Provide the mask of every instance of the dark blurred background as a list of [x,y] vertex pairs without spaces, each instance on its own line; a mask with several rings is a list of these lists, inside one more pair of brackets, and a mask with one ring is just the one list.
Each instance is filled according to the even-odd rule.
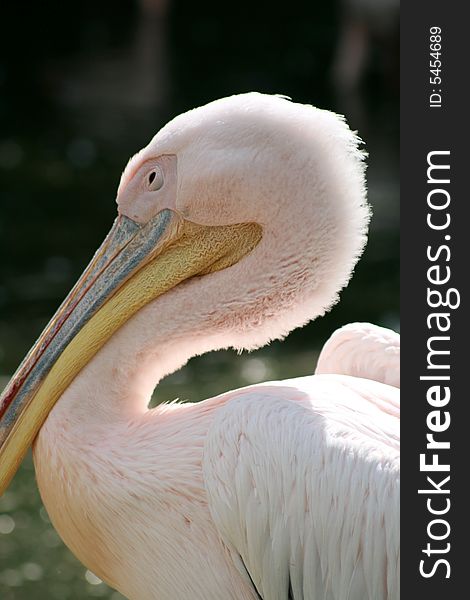
[[[288,95],[297,101],[344,113],[351,127],[359,131],[368,152],[368,187],[373,213],[369,244],[352,280],[332,313],[268,348],[239,358],[232,352],[214,353],[194,360],[159,386],[158,401],[180,398],[198,400],[235,387],[262,380],[304,375],[313,372],[318,350],[334,329],[349,321],[363,320],[398,329],[398,91],[398,0],[367,0],[275,2],[266,3],[159,0],[84,1],[72,4],[44,0],[39,3],[3,2],[0,20],[0,388],[5,384],[109,229],[115,215],[114,197],[121,172],[130,156],[141,148],[166,121],[183,111],[223,96],[254,90]],[[38,497],[30,456],[0,503],[0,600],[120,598],[76,561],[56,536]]]

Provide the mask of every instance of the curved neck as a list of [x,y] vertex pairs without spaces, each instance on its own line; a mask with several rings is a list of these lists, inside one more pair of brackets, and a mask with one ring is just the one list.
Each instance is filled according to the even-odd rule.
[[188,282],[146,306],[127,322],[101,349],[79,374],[61,397],[51,412],[51,418],[74,423],[78,428],[128,421],[146,413],[154,388],[162,378],[183,366],[192,356],[219,348],[225,344],[217,335],[211,335],[204,310],[198,311],[193,309],[188,319],[188,297],[195,307],[203,303],[204,295],[198,293],[199,287],[192,282]]
[[[273,234],[264,236],[254,251],[227,269],[187,280],[144,307],[119,329],[75,379],[56,404],[51,415],[92,426],[98,423],[128,420],[146,412],[155,385],[165,376],[180,368],[190,357],[214,350],[231,347],[251,350],[283,336],[325,310],[334,298],[335,287],[328,276],[330,259],[321,268],[308,252],[300,254]],[[285,253],[281,259],[275,249],[279,244]],[[318,279],[312,275],[313,268],[322,276]]]

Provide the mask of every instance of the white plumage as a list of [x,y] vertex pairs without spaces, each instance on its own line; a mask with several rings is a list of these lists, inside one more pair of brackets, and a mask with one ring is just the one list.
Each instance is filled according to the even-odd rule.
[[319,357],[316,369],[317,374],[335,373],[370,379],[400,388],[400,336],[395,331],[367,323],[351,323],[335,331],[324,346]]
[[[282,336],[332,307],[364,246],[369,213],[365,198],[363,157],[356,137],[337,115],[260,94],[247,94],[217,101],[176,118],[159,132],[149,145],[131,161],[122,178],[117,200],[121,220],[136,237],[112,260],[111,269],[131,247],[141,252],[139,237],[162,213],[168,217],[162,245],[150,249],[150,266],[160,275],[151,283],[125,270],[132,292],[127,303],[113,303],[114,295],[67,345],[71,365],[80,364],[72,382],[65,386],[34,441],[34,460],[39,488],[52,522],[72,551],[97,575],[134,600],[398,600],[399,531],[398,402],[395,344],[365,328],[339,330],[326,346],[317,369],[336,372],[232,391],[197,404],[182,403],[146,408],[158,380],[181,367],[192,356],[225,347],[253,349]],[[230,231],[237,224],[250,224],[241,231],[261,231],[258,242],[229,266],[215,270],[205,268],[218,260],[201,232]],[[82,366],[75,339],[92,339],[97,351]],[[91,312],[103,288],[99,273],[96,286],[83,276]],[[126,310],[155,284],[164,290],[132,313]],[[202,265],[177,284],[170,277],[187,263]],[[51,372],[58,387],[66,374],[58,357]],[[127,316],[110,337],[101,332],[123,314]],[[45,356],[57,339],[38,346]],[[162,176],[159,186],[152,186],[157,171]],[[383,368],[382,347],[391,369]]]

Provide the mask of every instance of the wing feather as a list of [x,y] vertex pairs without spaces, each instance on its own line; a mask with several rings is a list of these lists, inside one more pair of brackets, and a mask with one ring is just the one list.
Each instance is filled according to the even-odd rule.
[[203,470],[211,515],[225,544],[241,557],[261,597],[266,600],[396,600],[398,595],[399,531],[399,466],[398,462],[399,422],[394,414],[382,411],[382,405],[396,405],[397,388],[348,376],[321,375],[277,384],[272,383],[241,390],[218,412],[207,436],[204,452]]
[[400,335],[392,330],[367,323],[350,323],[335,331],[325,344],[321,352],[317,363],[316,374],[342,374],[365,378],[395,386],[400,388]]

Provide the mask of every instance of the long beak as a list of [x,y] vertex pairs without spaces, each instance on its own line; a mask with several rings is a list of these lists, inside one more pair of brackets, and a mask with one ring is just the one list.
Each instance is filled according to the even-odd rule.
[[5,490],[18,468],[25,454],[54,405],[79,372],[119,328],[143,306],[188,278],[217,271],[235,264],[258,244],[262,235],[260,226],[252,223],[223,226],[203,226],[187,221],[171,210],[163,210],[146,224],[141,225],[123,216],[117,218],[110,232],[86,269],[26,357],[0,398],[0,496]]

